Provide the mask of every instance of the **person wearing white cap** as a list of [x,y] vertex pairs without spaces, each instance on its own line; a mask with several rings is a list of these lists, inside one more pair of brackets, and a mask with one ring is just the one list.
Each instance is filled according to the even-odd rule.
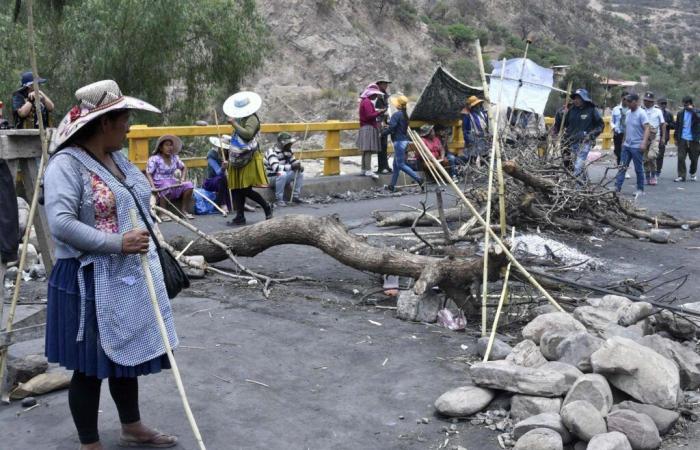
[[[35,98],[33,73],[29,70],[22,73],[20,82],[21,86],[18,90],[13,93],[12,100],[12,105],[14,124],[15,128],[22,129],[35,129],[39,127],[38,122],[38,117],[36,113],[34,98]],[[54,110],[54,104],[45,92],[39,90],[38,93],[40,97],[41,112],[45,127],[49,127],[53,126],[50,113]],[[43,84],[48,81],[43,78],[38,78],[36,84]]]
[[230,148],[231,135],[222,135],[220,138],[215,136],[210,137],[209,140],[214,147],[210,149],[207,155],[207,159],[208,165],[206,170],[207,176],[203,183],[203,188],[208,191],[216,193],[216,203],[220,206],[227,212],[232,209],[228,189],[228,182],[226,174],[228,167],[228,161],[224,160],[222,156],[222,152],[228,152]]
[[48,283],[45,352],[49,362],[58,363],[73,372],[68,393],[68,403],[77,431],[82,450],[99,450],[103,448],[98,431],[98,415],[102,379],[109,379],[110,392],[118,410],[121,427],[119,445],[162,448],[176,446],[177,438],[146,427],[140,417],[138,376],[156,373],[171,367],[153,308],[148,300],[150,287],[143,275],[140,254],[146,254],[153,277],[152,287],[162,313],[169,345],[174,349],[178,344],[171,307],[158,254],[145,227],[152,224],[151,216],[144,212],[136,225],[129,216],[134,209],[149,211],[151,188],[144,174],[120,152],[128,131],[130,110],[140,110],[160,113],[159,109],[141,100],[123,95],[115,81],[104,80],[79,88],[75,94],[78,102],[61,121],[54,135],[52,146],[56,149],[48,164],[44,178],[45,207],[49,226],[55,245],[56,262]]
[[233,95],[226,100],[223,106],[223,110],[234,129],[234,133],[231,137],[229,152],[228,185],[233,194],[234,208],[236,212],[235,218],[226,224],[234,226],[246,224],[245,213],[245,201],[247,197],[260,205],[264,210],[266,220],[272,218],[272,207],[260,194],[253,190],[253,186],[262,186],[269,185],[264,165],[263,156],[259,150],[257,139],[261,124],[256,113],[262,105],[262,99],[258,94],[248,91],[243,91]]

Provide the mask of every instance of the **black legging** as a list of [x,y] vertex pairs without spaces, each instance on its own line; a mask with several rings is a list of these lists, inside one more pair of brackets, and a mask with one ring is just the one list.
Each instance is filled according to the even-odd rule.
[[264,210],[266,215],[269,215],[270,210],[270,206],[260,194],[251,187],[240,189],[233,189],[232,194],[237,217],[244,217],[244,207],[246,198],[249,198],[260,205]]
[[[75,370],[69,388],[69,405],[74,422],[76,426],[81,444],[87,445],[99,441],[98,424],[98,413],[102,380],[96,377],[88,376]],[[137,377],[131,378],[109,378],[109,389],[118,411],[121,424],[130,424],[140,421],[140,416],[138,402],[138,382]]]

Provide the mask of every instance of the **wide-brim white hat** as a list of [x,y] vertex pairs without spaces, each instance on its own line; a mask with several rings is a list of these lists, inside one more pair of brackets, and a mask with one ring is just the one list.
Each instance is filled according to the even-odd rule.
[[262,104],[262,100],[260,96],[254,92],[250,91],[241,91],[229,97],[223,104],[223,111],[228,117],[235,118],[242,118],[250,116],[258,111]]
[[221,148],[226,150],[230,149],[230,144],[231,136],[229,135],[222,135],[221,138],[214,136],[209,137],[209,142],[213,145],[218,148]]
[[115,110],[129,110],[133,109],[161,113],[158,108],[142,100],[132,97],[124,96],[116,82],[112,80],[102,80],[80,88],[74,93],[78,102],[61,121],[58,126],[55,135],[54,146],[59,147],[88,123],[106,113]]

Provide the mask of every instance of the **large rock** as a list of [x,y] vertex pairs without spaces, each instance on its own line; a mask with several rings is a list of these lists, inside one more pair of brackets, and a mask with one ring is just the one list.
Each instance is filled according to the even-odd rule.
[[657,449],[661,443],[661,439],[657,427],[651,418],[645,414],[641,414],[631,410],[620,409],[610,412],[607,419],[609,431],[618,431],[624,434],[627,438],[633,450],[650,450]]
[[680,386],[680,379],[678,367],[671,361],[656,352],[633,341],[625,338],[616,337],[607,340],[600,349],[591,355],[591,361],[594,372],[604,374],[611,384],[640,402],[650,404],[669,409],[675,408],[678,402],[678,394]]
[[597,408],[587,401],[582,400],[578,400],[569,403],[563,406],[560,413],[563,422],[570,432],[583,441],[590,441],[594,436],[607,432],[607,428],[605,420]]
[[513,364],[525,367],[538,367],[546,363],[547,361],[540,351],[537,345],[532,341],[526,339],[516,345],[505,360]]
[[661,355],[675,362],[679,369],[681,387],[685,390],[694,390],[700,387],[700,356],[693,350],[675,341],[656,335],[649,335],[641,339],[641,344],[650,348]]
[[570,364],[574,366],[583,372],[591,372],[592,369],[590,361],[590,356],[602,346],[604,341],[584,331],[572,333],[559,343],[556,352],[558,355],[558,361]]
[[476,386],[463,386],[448,391],[441,395],[435,402],[435,407],[442,415],[453,417],[460,417],[472,415],[484,409],[493,399],[495,395],[494,391]]
[[618,324],[627,327],[635,324],[647,318],[653,312],[654,308],[650,303],[644,302],[637,302],[622,308],[618,312]]
[[28,221],[30,207],[28,203],[21,197],[17,197],[18,219],[19,227],[20,231],[20,235],[24,234]]
[[544,370],[537,368],[530,368],[514,365],[504,361],[492,361],[484,363],[474,363],[470,369],[470,374],[473,382],[478,386],[503,390],[516,393],[548,397],[558,397],[563,395],[568,389],[565,377],[562,373],[551,370]]
[[539,367],[539,369],[544,370],[551,370],[562,373],[565,377],[565,382],[567,387],[567,391],[571,388],[578,378],[584,374],[580,370],[573,366],[569,364],[561,362],[555,361],[551,361]]
[[516,394],[511,398],[510,409],[511,416],[514,421],[520,421],[539,414],[546,413],[559,413],[562,403],[562,398],[551,398],[518,394]]
[[596,374],[586,374],[578,378],[565,397],[563,405],[581,400],[586,401],[593,405],[600,413],[602,417],[606,416],[610,410],[613,404],[613,397],[612,392],[607,380],[602,375]]
[[547,331],[542,334],[539,344],[540,344],[540,351],[547,360],[554,361],[558,360],[559,356],[557,350],[558,345],[572,333],[569,331],[554,330],[552,331]]
[[513,450],[562,450],[563,446],[562,437],[556,431],[546,428],[538,428],[529,431],[522,436],[516,443]]
[[612,323],[617,323],[617,312],[613,310],[601,308],[597,308],[592,306],[580,306],[575,309],[573,313],[574,318],[584,325],[587,330],[594,334],[602,337],[605,330]]
[[561,416],[557,413],[543,413],[523,420],[515,424],[513,430],[513,437],[517,440],[529,431],[539,428],[547,428],[557,432],[561,436],[563,444],[568,444],[571,440],[571,435],[561,420]]
[[693,322],[686,319],[679,318],[674,314],[669,311],[664,310],[655,316],[657,331],[666,331],[676,338],[684,340],[692,340],[696,334],[696,327]]
[[643,404],[631,401],[625,401],[613,406],[613,410],[623,409],[635,411],[635,412],[649,416],[654,422],[661,436],[662,435],[666,434],[676,423],[680,416],[678,412],[657,407],[657,406]]
[[431,290],[426,291],[426,293],[419,295],[415,294],[412,289],[400,291],[399,297],[397,301],[397,316],[399,319],[420,322],[433,323],[437,321],[437,314],[442,305],[442,297]]
[[15,386],[20,383],[24,383],[30,380],[36,376],[46,372],[48,368],[48,363],[46,358],[42,355],[31,355],[21,358],[9,357],[7,363],[7,382],[9,386]]
[[547,331],[557,330],[566,331],[581,331],[586,329],[579,321],[574,319],[570,314],[563,312],[555,312],[541,315],[535,318],[524,327],[522,331],[523,338],[539,343],[542,335]]
[[627,438],[624,434],[617,431],[614,431],[596,436],[589,441],[587,450],[633,450]]
[[37,250],[32,244],[28,244],[27,246],[27,250],[25,262],[25,267],[30,267],[33,265],[37,264],[39,261],[39,255]]
[[[495,338],[493,343],[489,357],[489,361],[501,360],[505,359],[511,353],[513,349],[510,345],[496,338]],[[489,340],[489,337],[483,337],[478,339],[477,344],[477,350],[478,354],[482,357],[485,355]]]

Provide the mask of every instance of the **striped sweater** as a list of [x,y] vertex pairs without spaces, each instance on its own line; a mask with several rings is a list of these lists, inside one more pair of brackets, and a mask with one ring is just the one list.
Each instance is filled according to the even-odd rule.
[[275,176],[280,172],[290,171],[292,164],[297,161],[292,152],[286,155],[277,145],[267,150],[265,157],[265,165],[268,176]]

